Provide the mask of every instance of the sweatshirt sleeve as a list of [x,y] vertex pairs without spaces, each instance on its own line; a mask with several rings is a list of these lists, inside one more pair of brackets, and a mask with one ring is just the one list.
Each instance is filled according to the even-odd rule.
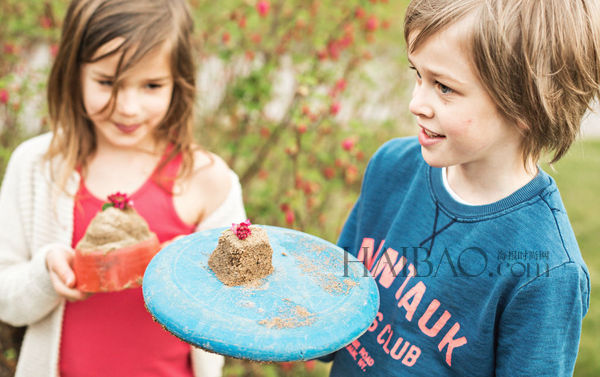
[[9,162],[0,191],[0,320],[15,326],[21,326],[33,323],[47,315],[60,301],[52,286],[45,264],[45,256],[48,249],[53,245],[48,245],[34,254],[30,248],[30,244],[25,229],[26,213],[30,212],[24,207],[31,207],[31,198],[28,199],[34,179],[27,159],[31,158],[23,148],[18,148],[13,154]]
[[582,320],[588,310],[589,300],[588,275],[576,263],[568,262],[550,270],[519,288],[507,305],[500,320],[496,353],[496,377],[537,376],[551,376],[555,377],[572,376],[578,350]]

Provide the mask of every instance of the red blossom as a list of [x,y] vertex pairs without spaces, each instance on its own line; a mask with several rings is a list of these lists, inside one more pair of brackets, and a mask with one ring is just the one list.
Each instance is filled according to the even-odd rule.
[[7,54],[12,54],[16,52],[14,44],[10,43],[5,43],[3,49],[4,53]]
[[102,207],[104,208],[110,206],[123,210],[125,209],[133,206],[133,202],[128,196],[126,193],[116,192],[116,193],[109,195],[107,199],[108,199],[109,203],[104,203],[106,204]]
[[40,26],[45,29],[50,29],[52,26],[52,20],[47,16],[41,16],[39,20]]
[[9,100],[9,94],[7,90],[5,89],[0,89],[0,103],[5,104],[7,104]]
[[256,33],[251,36],[251,40],[256,44],[260,44],[262,40],[262,36],[261,35]]
[[350,166],[346,167],[345,174],[345,180],[347,184],[350,184],[355,182],[358,178],[358,169],[357,167],[353,165],[348,165]]
[[238,26],[243,29],[244,28],[246,27],[246,17],[243,15],[239,18],[238,22]]
[[261,126],[260,133],[261,137],[265,139],[269,138],[271,132],[269,128],[265,126],[263,126],[262,128]]
[[307,125],[302,123],[297,125],[297,132],[301,134],[304,134],[307,130]]
[[325,167],[323,170],[323,174],[327,180],[329,180],[335,177],[335,170],[334,168],[329,166],[330,167]]
[[339,102],[335,102],[331,104],[330,109],[330,114],[335,115],[337,115],[339,112],[341,108],[341,104]]
[[302,110],[302,114],[308,116],[311,114],[311,111],[309,106],[307,105],[303,105]]
[[234,223],[232,223],[231,229],[233,233],[235,233],[238,238],[238,239],[242,240],[246,239],[250,234],[251,236],[251,229],[248,227],[252,224],[251,223],[249,219],[246,220],[238,224]]
[[285,212],[285,218],[286,222],[288,225],[292,225],[295,221],[295,216],[294,212],[290,209]]
[[51,44],[50,47],[50,53],[52,57],[52,58],[56,58],[57,55],[59,50],[59,46],[56,44]]
[[355,143],[355,139],[353,137],[349,137],[345,139],[344,139],[341,144],[342,148],[347,151],[351,151],[354,147]]
[[268,171],[261,169],[258,173],[258,175],[259,179],[264,180],[266,180],[267,179],[269,175]]
[[363,19],[366,14],[364,9],[360,7],[357,7],[355,11],[355,18],[358,19]]
[[231,37],[230,33],[228,32],[224,32],[222,36],[222,41],[225,45],[226,44],[230,41]]
[[317,58],[321,61],[326,60],[328,58],[328,54],[327,50],[319,50],[317,53]]
[[268,15],[270,9],[270,5],[269,1],[263,0],[257,1],[256,8],[261,17],[264,17]]
[[379,22],[376,16],[370,16],[367,20],[365,24],[365,29],[370,32],[376,31],[379,25]]

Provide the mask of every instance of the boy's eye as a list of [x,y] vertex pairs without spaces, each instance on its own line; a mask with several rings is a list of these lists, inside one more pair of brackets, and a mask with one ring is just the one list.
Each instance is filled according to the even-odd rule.
[[449,94],[453,92],[453,90],[447,86],[441,83],[438,82],[436,83],[439,88],[440,92],[443,94]]
[[421,79],[421,76],[417,69],[413,66],[410,66],[409,68],[415,71],[416,75],[418,79]]
[[98,83],[103,86],[112,86],[113,82],[114,81],[108,80],[98,80]]

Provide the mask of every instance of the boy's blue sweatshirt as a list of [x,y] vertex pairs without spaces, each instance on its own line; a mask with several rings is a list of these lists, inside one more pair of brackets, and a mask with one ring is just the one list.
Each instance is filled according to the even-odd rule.
[[340,377],[363,376],[571,376],[577,355],[582,320],[589,307],[590,279],[554,180],[542,171],[529,183],[508,197],[492,204],[479,206],[464,205],[454,200],[444,187],[440,169],[428,166],[423,160],[417,139],[394,139],[384,145],[371,160],[366,171],[360,196],[343,229],[338,244],[363,261],[378,284],[381,303],[376,319],[362,337],[335,353],[331,376]]

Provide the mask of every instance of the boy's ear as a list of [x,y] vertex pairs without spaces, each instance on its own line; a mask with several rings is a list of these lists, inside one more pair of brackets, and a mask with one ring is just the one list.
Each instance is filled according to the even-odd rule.
[[521,119],[516,119],[515,123],[520,132],[524,134],[525,133],[529,131],[530,129],[529,125],[526,123]]

